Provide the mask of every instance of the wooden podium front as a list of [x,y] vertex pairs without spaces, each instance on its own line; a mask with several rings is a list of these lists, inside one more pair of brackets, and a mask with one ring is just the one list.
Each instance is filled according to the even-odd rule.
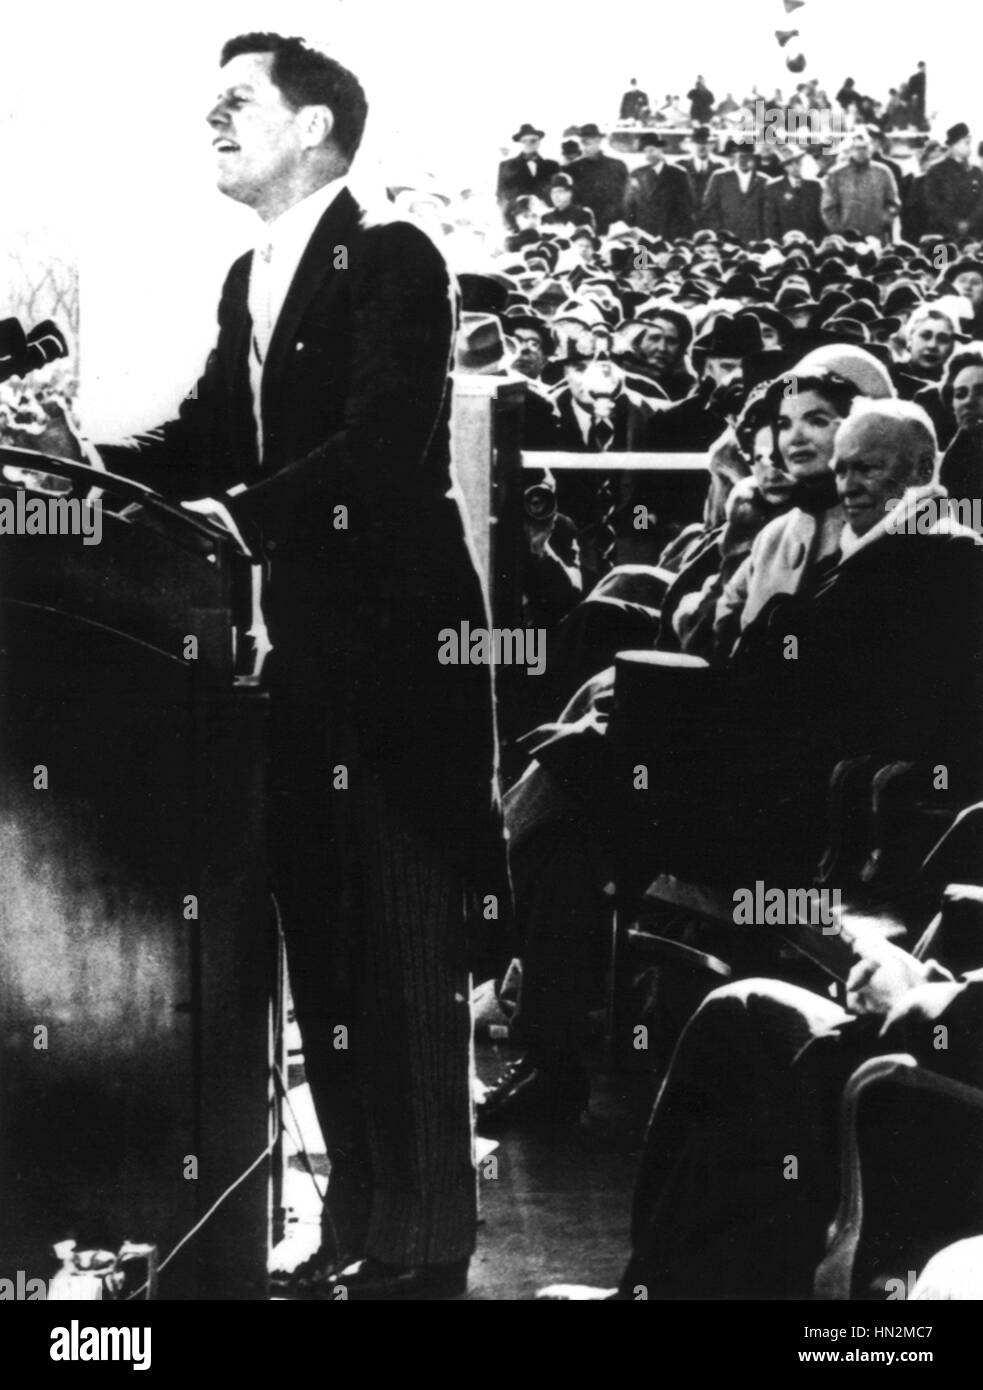
[[[78,535],[0,535],[0,1277],[46,1278],[53,1270],[50,1246],[61,1239],[115,1251],[125,1241],[156,1244],[163,1259],[268,1145],[268,1038],[274,952],[262,855],[263,698],[256,691],[237,687],[233,675],[233,557],[224,540],[124,483],[139,507],[123,517],[103,510],[101,543],[86,546]],[[264,1159],[163,1271],[158,1292],[161,1298],[258,1298],[265,1297],[269,1170]],[[0,483],[0,497],[13,498],[17,489]]]

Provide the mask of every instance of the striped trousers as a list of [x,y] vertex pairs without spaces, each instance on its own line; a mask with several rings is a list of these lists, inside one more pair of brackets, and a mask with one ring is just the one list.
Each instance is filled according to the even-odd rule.
[[471,1027],[462,888],[435,845],[426,842],[357,753],[353,739],[325,726],[323,709],[274,688],[272,704],[271,829],[275,883],[283,921],[294,1004],[303,1039],[306,1071],[331,1166],[322,1222],[325,1242],[343,1257],[372,1256],[393,1265],[451,1262],[471,1254],[475,1243],[476,1199],[470,1080]]

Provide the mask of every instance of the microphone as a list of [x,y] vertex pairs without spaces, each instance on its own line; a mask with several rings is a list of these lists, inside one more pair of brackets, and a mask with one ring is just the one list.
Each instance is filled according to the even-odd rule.
[[69,350],[66,338],[55,322],[49,319],[41,322],[26,334],[28,363],[26,370],[31,371],[68,356]]

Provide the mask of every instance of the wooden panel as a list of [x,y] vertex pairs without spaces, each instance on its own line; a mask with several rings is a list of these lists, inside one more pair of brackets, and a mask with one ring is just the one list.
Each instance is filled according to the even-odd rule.
[[[50,1242],[67,1236],[115,1250],[124,1239],[156,1243],[164,1255],[266,1144],[266,1012],[270,959],[260,839],[262,700],[232,691],[228,558],[164,532],[106,516],[103,544],[84,548],[77,537],[4,537],[0,560],[0,1266],[44,1277]],[[215,1223],[164,1273],[161,1297],[264,1296],[266,1254],[266,1171],[262,1166]],[[183,636],[199,637],[199,660],[182,659]],[[184,914],[189,894],[198,899],[197,921]],[[190,1157],[197,1159],[198,1177],[186,1177]]]

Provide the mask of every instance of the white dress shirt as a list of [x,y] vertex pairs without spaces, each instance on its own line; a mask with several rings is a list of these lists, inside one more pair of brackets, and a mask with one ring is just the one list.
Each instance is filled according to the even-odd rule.
[[295,204],[273,221],[265,225],[254,250],[250,272],[248,303],[252,324],[250,359],[250,380],[260,460],[263,452],[263,435],[261,413],[261,391],[263,371],[275,327],[303,254],[320,219],[348,181],[343,176],[324,185]]

